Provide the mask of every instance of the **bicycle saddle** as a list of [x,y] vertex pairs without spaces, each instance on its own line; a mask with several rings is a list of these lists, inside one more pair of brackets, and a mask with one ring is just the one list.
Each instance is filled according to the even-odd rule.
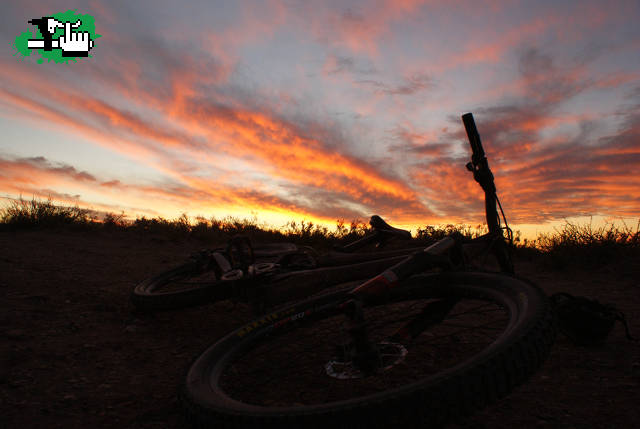
[[404,238],[410,239],[412,234],[408,231],[392,227],[384,221],[381,217],[377,215],[373,215],[370,220],[369,224],[374,230],[385,233],[389,233]]

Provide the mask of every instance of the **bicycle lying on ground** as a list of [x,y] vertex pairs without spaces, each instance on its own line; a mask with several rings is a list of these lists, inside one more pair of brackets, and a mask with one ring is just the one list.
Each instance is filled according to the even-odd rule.
[[[360,238],[327,254],[320,254],[308,246],[299,246],[292,243],[275,243],[254,245],[244,236],[233,237],[225,248],[205,249],[191,255],[185,263],[138,283],[132,292],[131,299],[136,308],[143,311],[158,311],[202,304],[228,299],[233,299],[250,302],[254,308],[254,312],[259,313],[276,304],[268,290],[276,287],[282,290],[291,285],[289,298],[299,298],[307,294],[310,288],[319,290],[335,284],[371,277],[383,269],[397,263],[417,248],[397,248],[393,250],[383,250],[389,241],[395,239],[411,239],[411,234],[407,231],[392,227],[375,214],[370,220],[371,232]],[[306,284],[304,290],[296,296],[295,291],[297,284]],[[374,244],[374,251],[355,252]],[[280,292],[280,300],[285,295]]]
[[[343,288],[282,307],[239,328],[216,342],[195,359],[187,373],[180,398],[190,419],[200,427],[361,427],[438,426],[481,407],[505,395],[528,378],[542,363],[550,350],[555,334],[552,313],[544,293],[530,282],[515,277],[507,243],[511,237],[501,206],[505,227],[501,227],[494,181],[471,114],[465,114],[463,120],[473,151],[472,160],[467,166],[484,190],[488,234],[471,240],[454,234],[412,254],[375,277],[355,287]],[[501,272],[470,271],[467,250],[480,247],[496,256]]]

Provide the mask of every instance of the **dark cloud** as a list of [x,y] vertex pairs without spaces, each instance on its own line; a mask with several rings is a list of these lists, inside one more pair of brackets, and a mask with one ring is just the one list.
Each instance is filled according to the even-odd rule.
[[[585,59],[560,67],[552,56],[533,48],[523,51],[518,62],[525,96],[519,100],[475,109],[474,114],[479,131],[495,176],[499,194],[510,220],[517,223],[537,223],[579,215],[606,215],[637,216],[640,199],[640,176],[630,173],[640,170],[640,92],[636,87],[630,92],[620,113],[617,132],[603,137],[604,125],[599,119],[569,119],[568,123],[576,125],[572,136],[547,138],[540,131],[556,124],[563,119],[558,112],[564,104],[579,94],[596,87],[598,82],[585,76]],[[412,167],[412,177],[416,186],[423,184],[425,193],[437,212],[453,216],[457,213],[475,213],[475,220],[481,220],[484,212],[482,193],[471,177],[465,178],[462,166],[468,161],[467,155],[447,158],[442,155],[426,158]],[[467,137],[459,117],[449,117],[452,131],[442,133],[438,140],[458,142],[464,146],[464,154],[469,152]],[[439,153],[437,149],[430,151],[428,145],[415,144],[421,140],[395,132],[398,139],[405,137],[401,147],[408,151],[419,151]]]
[[447,156],[451,152],[452,146],[452,142],[437,141],[433,139],[432,135],[428,133],[411,130],[403,126],[398,125],[394,129],[390,131],[390,137],[393,142],[388,148],[392,153],[403,152],[410,154],[414,156],[441,157]]
[[352,195],[332,189],[324,189],[312,186],[294,185],[284,186],[291,198],[298,206],[306,208],[313,213],[326,218],[347,219],[365,219],[375,214],[396,219],[422,219],[434,216],[432,212],[416,198],[415,200],[401,202],[396,198],[371,192],[365,192],[355,200]]
[[[526,156],[517,156],[512,160],[520,167],[512,168],[507,161],[501,165],[507,175],[505,187],[518,218],[537,221],[578,215],[611,214],[637,217],[640,198],[640,176],[631,173],[640,169],[640,99],[636,105],[630,106],[621,119],[617,131],[613,134],[597,138],[591,135],[597,127],[592,123],[582,123],[574,137],[553,145],[535,144]],[[545,208],[542,216],[536,212],[536,206]]]
[[362,25],[365,21],[364,15],[358,11],[352,8],[348,8],[342,12],[341,17],[344,23],[348,25],[351,24]]
[[109,180],[111,181],[107,181],[100,183],[100,186],[106,187],[110,188],[111,187],[117,188],[122,186],[122,183],[118,180]]
[[352,56],[338,55],[330,55],[327,59],[325,67],[325,72],[328,74],[337,74],[348,73],[362,75],[369,75],[377,72],[376,68],[367,60],[363,59],[359,59]]
[[[52,162],[42,156],[35,157],[17,158],[13,162],[17,163],[29,164],[41,170],[48,171],[57,175],[69,177],[77,181],[84,182],[95,182],[97,178],[85,171],[79,171],[74,167],[64,163]],[[0,162],[12,162],[11,160],[0,159]]]
[[71,194],[62,192],[58,192],[50,189],[45,188],[39,190],[34,193],[41,195],[47,195],[47,197],[53,200],[64,201],[66,202],[73,201],[79,202],[81,198],[81,194]]
[[[562,103],[590,86],[593,82],[582,77],[582,70],[585,65],[586,58],[565,68],[558,67],[552,57],[536,48],[528,48],[520,55],[519,64],[520,72],[526,83],[526,93],[528,97],[533,97],[537,102],[551,106]],[[591,60],[596,59],[595,55]]]
[[[558,121],[557,109],[577,95],[595,86],[595,81],[585,77],[584,63],[580,62],[558,67],[554,58],[536,48],[527,48],[521,52],[518,63],[524,95],[520,99],[506,102],[492,106],[480,107],[473,112],[477,123],[482,123],[479,131],[483,140],[488,147],[498,152],[525,153],[530,151],[532,147],[540,142],[540,130],[554,124]],[[456,125],[456,130],[450,136],[459,139],[466,140],[466,134],[459,125],[460,117],[449,117],[450,122]],[[595,122],[585,126],[598,126]]]
[[357,83],[369,85],[377,92],[389,95],[404,96],[409,96],[436,87],[433,80],[428,74],[414,74],[403,79],[402,82],[395,84],[390,84],[375,80],[361,80]]

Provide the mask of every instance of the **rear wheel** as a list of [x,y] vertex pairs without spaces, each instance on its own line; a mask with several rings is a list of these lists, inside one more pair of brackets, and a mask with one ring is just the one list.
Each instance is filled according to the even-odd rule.
[[[372,374],[366,374],[351,358],[347,320],[339,306],[344,302],[349,288],[280,309],[233,332],[214,344],[195,360],[187,374],[182,396],[188,415],[200,426],[231,427],[239,426],[274,427],[312,426],[321,427],[352,425],[355,421],[362,427],[389,427],[397,425],[443,424],[455,416],[466,414],[506,394],[532,374],[538,368],[549,351],[554,335],[552,316],[544,295],[538,288],[525,281],[497,274],[483,273],[444,273],[412,277],[391,292],[384,303],[366,303],[364,310],[368,336],[377,349],[378,369]],[[438,324],[429,323],[425,313],[443,312]]]
[[220,280],[220,276],[212,267],[203,265],[201,261],[193,260],[141,282],[134,289],[131,296],[133,304],[141,311],[155,311],[180,308],[230,298],[232,293],[231,282]]
[[278,270],[275,263],[287,255],[292,262],[288,264],[295,269],[294,262],[300,260],[308,265],[308,258],[302,258],[310,253],[309,249],[299,247],[291,243],[277,243],[252,246],[248,239],[241,237],[236,237],[230,241],[227,251],[221,249],[201,251],[193,254],[186,263],[147,279],[136,285],[130,298],[137,309],[144,311],[158,311],[198,305],[231,298],[247,299],[243,286],[252,283],[259,284],[255,280],[261,275]]

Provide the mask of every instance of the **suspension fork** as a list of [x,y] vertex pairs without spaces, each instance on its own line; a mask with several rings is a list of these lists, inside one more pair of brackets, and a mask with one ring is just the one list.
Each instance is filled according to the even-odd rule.
[[365,374],[369,374],[373,373],[378,369],[381,359],[376,345],[369,339],[363,309],[363,301],[356,299],[352,299],[343,304],[343,310],[348,320],[347,331],[350,337],[351,342],[343,346],[343,351],[345,360],[351,360],[356,367]]
[[[352,290],[349,294],[349,298],[341,307],[348,320],[348,331],[352,342],[348,345],[348,356],[354,364],[364,373],[374,373],[379,366],[380,358],[376,345],[370,341],[367,331],[367,327],[363,311],[363,303],[384,300],[388,294],[404,280],[414,274],[435,266],[452,266],[452,261],[449,256],[454,248],[459,248],[459,240],[453,237],[447,237],[422,250],[413,254],[406,259]],[[414,323],[406,326],[404,330],[393,336],[400,340],[400,335],[409,336],[416,336],[427,327],[442,320],[454,305],[455,301],[448,301],[437,308],[427,306],[421,315],[416,318]]]
[[495,186],[492,186],[493,189],[485,190],[485,204],[487,223],[490,235],[494,235],[495,239],[492,244],[490,250],[496,258],[500,266],[502,272],[514,275],[514,265],[502,230],[499,224],[499,217],[496,205],[497,205]]

